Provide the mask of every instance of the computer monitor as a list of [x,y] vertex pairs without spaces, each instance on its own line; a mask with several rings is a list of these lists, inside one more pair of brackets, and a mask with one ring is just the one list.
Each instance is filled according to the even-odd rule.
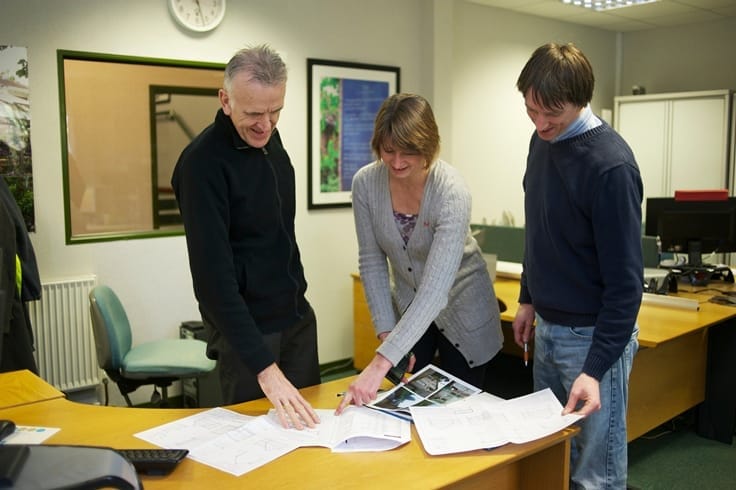
[[692,267],[705,266],[702,262],[702,254],[736,252],[736,197],[719,200],[677,200],[673,198],[648,198],[646,202],[645,235],[659,236],[662,252],[683,253],[688,255],[688,265]]

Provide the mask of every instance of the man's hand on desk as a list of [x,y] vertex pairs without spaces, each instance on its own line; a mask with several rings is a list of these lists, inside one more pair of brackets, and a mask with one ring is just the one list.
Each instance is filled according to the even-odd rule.
[[319,417],[311,406],[285,376],[275,363],[266,368],[257,375],[258,381],[264,393],[274,406],[281,424],[285,428],[292,426],[301,431],[305,425],[313,429],[320,421]]

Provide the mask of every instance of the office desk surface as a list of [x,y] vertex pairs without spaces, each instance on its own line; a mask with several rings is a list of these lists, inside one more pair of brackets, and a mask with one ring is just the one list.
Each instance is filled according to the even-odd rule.
[[[236,477],[199,463],[186,459],[167,477],[142,477],[145,489],[194,488],[201,484],[201,488],[331,488],[364,488],[389,486],[401,488],[438,488],[449,486],[464,488],[543,488],[566,488],[569,477],[569,439],[577,432],[577,428],[569,428],[545,438],[522,445],[507,445],[491,451],[480,451],[444,456],[431,456],[424,452],[414,428],[412,428],[412,442],[393,451],[374,453],[331,453],[327,448],[300,448],[240,477]],[[149,443],[135,438],[133,434],[195,413],[202,409],[152,409],[85,405],[62,399],[52,400],[0,410],[0,418],[9,418],[18,424],[62,428],[45,444],[66,444],[108,446],[118,448],[151,447]],[[334,408],[338,400],[336,394],[344,391],[351,379],[346,378],[301,390],[306,398],[319,408]],[[271,406],[265,399],[227,407],[233,410],[251,415],[263,415]]]
[[[736,316],[736,307],[714,304],[707,301],[714,293],[704,293],[700,294],[683,291],[676,294],[680,296],[697,299],[701,305],[699,311],[692,311],[656,305],[642,305],[639,312],[638,319],[640,330],[638,339],[641,347],[656,347],[660,344],[722,322]],[[506,304],[507,310],[500,315],[503,321],[512,322],[518,309],[519,281],[515,279],[497,278],[494,283],[494,287],[497,297]]]
[[[629,399],[627,419],[627,435],[629,441],[641,436],[665,422],[699,404],[705,400],[708,357],[707,345],[709,328],[736,317],[736,308],[707,302],[711,295],[718,294],[712,291],[699,293],[692,288],[682,288],[679,296],[698,299],[700,307],[699,312],[649,304],[641,305],[638,317],[640,350],[635,357],[629,384]],[[519,280],[498,277],[494,285],[497,296],[506,304],[507,310],[502,313],[502,321],[512,322],[518,308]],[[520,350],[513,341],[513,337],[507,330],[504,352],[520,355]],[[505,329],[511,330],[505,323]]]
[[7,373],[0,373],[0,408],[5,408],[59,398],[65,398],[64,393],[58,390],[46,382],[35,374],[28,370],[20,370]]

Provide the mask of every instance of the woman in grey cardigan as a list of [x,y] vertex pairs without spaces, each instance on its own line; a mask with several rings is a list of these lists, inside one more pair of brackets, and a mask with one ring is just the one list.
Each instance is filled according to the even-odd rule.
[[382,342],[374,358],[350,386],[337,409],[338,414],[349,404],[361,405],[372,401],[385,375],[407,354],[411,355],[409,369],[416,372],[439,357],[439,367],[473,385],[482,387],[486,365],[503,344],[498,305],[492,283],[478,245],[470,233],[471,196],[459,172],[449,164],[439,159],[439,133],[431,107],[423,97],[412,94],[396,94],[385,100],[376,117],[371,146],[378,160],[360,169],[352,181],[352,198],[359,249],[359,270],[376,333]]

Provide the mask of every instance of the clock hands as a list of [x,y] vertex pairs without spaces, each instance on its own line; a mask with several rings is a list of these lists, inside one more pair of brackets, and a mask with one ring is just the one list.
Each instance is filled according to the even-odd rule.
[[202,10],[199,0],[195,0],[195,2],[197,9],[198,14],[202,25],[205,25],[206,23]]

